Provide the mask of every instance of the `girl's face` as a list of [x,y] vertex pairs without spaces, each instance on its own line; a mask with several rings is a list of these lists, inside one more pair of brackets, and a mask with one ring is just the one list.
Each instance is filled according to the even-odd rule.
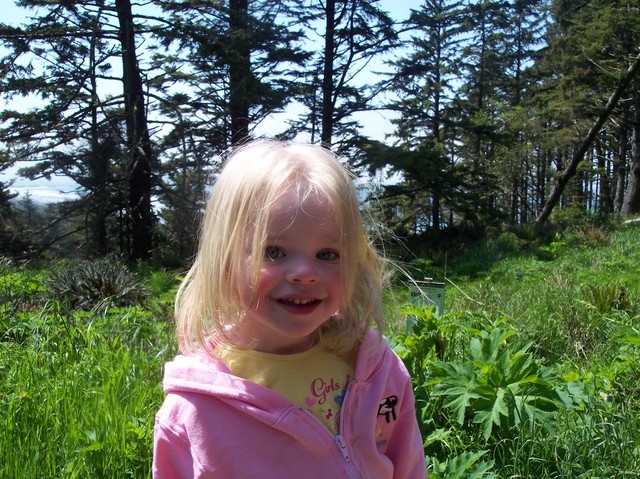
[[256,291],[251,288],[251,256],[247,253],[245,261],[244,295],[248,310],[240,332],[248,340],[255,340],[254,350],[279,354],[288,354],[305,351],[312,346],[315,338],[314,332],[337,311],[342,299],[342,288],[340,234],[332,209],[326,201],[312,194],[301,202],[295,191],[289,191],[280,197],[270,210],[270,221],[267,231],[267,243],[262,255]]

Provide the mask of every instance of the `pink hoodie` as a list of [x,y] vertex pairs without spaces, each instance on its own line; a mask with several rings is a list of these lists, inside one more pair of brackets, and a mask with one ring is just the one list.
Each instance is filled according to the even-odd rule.
[[153,477],[157,479],[198,478],[233,479],[325,479],[350,478],[373,479],[426,479],[426,473],[422,440],[416,420],[413,394],[409,374],[401,361],[383,340],[379,344],[377,332],[370,331],[359,351],[354,380],[348,385],[341,414],[341,435],[335,436],[308,411],[293,404],[268,388],[233,376],[222,361],[206,356],[179,356],[166,365],[164,384],[167,397],[156,417],[153,466]]

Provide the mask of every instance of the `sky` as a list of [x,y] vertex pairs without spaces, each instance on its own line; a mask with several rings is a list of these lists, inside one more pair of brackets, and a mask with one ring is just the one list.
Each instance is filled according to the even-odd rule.
[[[34,201],[41,203],[53,202],[75,197],[75,183],[67,177],[53,177],[49,180],[43,179],[32,181],[16,176],[17,166],[0,173],[0,181],[6,183],[13,180],[10,190],[17,193],[21,196],[28,193]],[[361,114],[357,118],[363,125],[362,133],[374,139],[383,140],[386,134],[391,133],[392,127],[388,116],[381,112],[370,112]],[[424,0],[379,0],[380,7],[388,12],[391,17],[397,20],[403,20],[408,17],[411,9],[417,9],[423,4]],[[15,25],[24,23],[24,10],[16,7],[14,0],[1,0],[3,12],[1,22]],[[268,121],[258,129],[259,133],[269,134],[270,124]],[[272,121],[273,129],[278,122],[276,117]]]

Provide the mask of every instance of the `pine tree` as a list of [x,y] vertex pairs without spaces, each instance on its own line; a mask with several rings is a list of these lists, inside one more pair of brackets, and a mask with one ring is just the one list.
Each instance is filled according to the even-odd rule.
[[21,250],[23,245],[17,243],[22,243],[18,238],[17,230],[15,222],[14,210],[12,202],[18,194],[9,192],[7,184],[0,182],[0,255],[10,255],[15,254]]
[[397,36],[392,19],[378,5],[378,0],[328,0],[322,4],[312,1],[300,5],[299,15],[307,24],[311,31],[316,31],[318,38],[308,35],[310,42],[318,41],[319,47],[311,62],[312,68],[306,73],[307,79],[301,100],[308,110],[297,122],[292,122],[292,129],[301,132],[309,132],[312,142],[319,141],[327,147],[335,146],[339,150],[347,150],[354,142],[360,124],[352,118],[353,113],[371,110],[373,100],[379,92],[372,84],[359,84],[357,76],[374,58],[387,52],[397,44]]
[[[103,1],[54,3],[34,0],[26,0],[20,5],[35,12],[29,23],[19,27],[2,25],[0,39],[9,52],[0,60],[4,74],[1,85],[2,97],[14,108],[6,108],[1,114],[4,125],[0,132],[0,141],[11,150],[12,160],[31,163],[20,172],[31,179],[63,175],[75,180],[79,184],[78,192],[85,200],[70,203],[69,215],[85,215],[90,252],[103,255],[109,247],[104,225],[108,214],[121,208],[113,202],[114,198],[107,194],[110,171],[123,159],[110,144],[124,145],[127,141],[120,133],[120,109],[144,115],[146,110],[128,87],[126,96],[122,95],[122,81],[114,72],[114,63],[122,59],[123,49],[119,47],[119,33],[130,38],[131,30],[125,32],[119,28],[115,7]],[[150,203],[143,198],[150,198],[150,183],[138,180],[137,166],[142,165],[141,156],[130,163],[130,186],[117,185],[131,193],[131,215],[137,232],[132,258],[146,257],[150,251]],[[141,144],[136,139],[129,151],[139,154]],[[135,45],[131,42],[124,50],[130,56],[135,55]],[[129,78],[135,66],[135,60],[127,68]],[[104,141],[105,137],[109,138],[109,146]],[[145,121],[139,117],[138,124]]]
[[161,2],[161,6],[170,16],[165,27],[158,30],[158,47],[155,54],[155,67],[161,70],[154,82],[170,99],[162,107],[166,114],[179,111],[181,122],[179,128],[189,127],[189,134],[200,148],[210,149],[212,158],[232,146],[247,141],[256,125],[268,116],[284,109],[298,91],[296,67],[303,65],[308,56],[299,46],[302,36],[290,15],[286,2],[271,0],[233,0],[229,2],[205,3],[187,0]]
[[[451,127],[454,120],[450,115],[449,107],[453,97],[453,83],[459,76],[460,58],[460,23],[461,3],[441,0],[430,0],[425,2],[420,10],[412,12],[405,28],[411,31],[412,47],[408,56],[391,63],[396,72],[390,84],[398,98],[388,106],[398,112],[398,118],[392,121],[401,144],[407,151],[390,166],[394,169],[398,169],[405,174],[405,186],[414,198],[414,205],[430,216],[426,223],[430,229],[439,230],[442,222],[442,200],[451,196],[455,186],[453,166],[446,144],[452,140]],[[415,164],[407,161],[412,157]],[[422,189],[421,196],[415,193]],[[415,201],[424,201],[421,206]],[[401,161],[405,167],[399,168]]]
[[[556,165],[556,170],[564,172],[551,184],[553,188],[542,211],[536,220],[539,224],[548,218],[555,204],[571,205],[579,211],[597,211],[603,214],[610,212],[612,207],[625,210],[622,199],[626,175],[629,186],[633,184],[633,120],[637,104],[634,100],[637,89],[632,81],[638,57],[636,26],[640,20],[638,9],[623,1],[578,4],[556,0],[553,4],[554,24],[544,65],[549,76],[548,85],[547,115],[557,124],[566,124],[567,134],[556,143],[566,160]],[[612,201],[607,198],[616,183],[616,198]]]

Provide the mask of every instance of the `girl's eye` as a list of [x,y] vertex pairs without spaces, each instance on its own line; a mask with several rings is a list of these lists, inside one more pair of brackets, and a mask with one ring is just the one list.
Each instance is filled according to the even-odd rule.
[[317,255],[317,258],[326,261],[334,261],[338,260],[340,256],[338,252],[331,250],[322,250],[324,251],[320,251]]
[[267,246],[265,249],[265,258],[273,261],[281,257],[283,254],[282,250],[280,248],[273,246]]

